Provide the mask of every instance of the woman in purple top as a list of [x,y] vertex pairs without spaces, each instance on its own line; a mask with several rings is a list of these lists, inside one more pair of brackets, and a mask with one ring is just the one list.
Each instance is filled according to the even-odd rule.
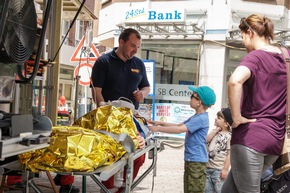
[[266,17],[261,15],[253,14],[242,20],[239,26],[242,37],[242,42],[246,48],[248,53],[242,60],[231,76],[228,85],[229,91],[228,95],[233,119],[231,146],[231,170],[222,189],[222,193],[260,193],[260,181],[262,173],[270,167],[278,157],[282,149],[285,130],[286,96],[286,86],[287,82],[286,67],[281,50],[277,47],[270,44],[270,40],[274,39],[274,26],[271,20]]

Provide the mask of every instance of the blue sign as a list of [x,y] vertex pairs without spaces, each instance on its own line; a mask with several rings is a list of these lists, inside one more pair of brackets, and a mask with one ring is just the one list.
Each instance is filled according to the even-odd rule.
[[139,7],[131,8],[125,11],[124,20],[125,24],[127,21],[128,23],[132,22],[136,23],[137,21],[138,23],[147,22],[145,23],[152,22],[166,23],[175,22],[185,22],[185,10],[180,8],[159,9],[149,9],[145,6],[140,7],[139,5]]
[[[149,22],[150,20],[161,21],[159,20],[163,21],[166,21],[171,20],[169,21],[176,20],[181,20],[182,18],[183,17],[183,13],[176,10],[172,11],[174,12],[162,12],[152,11],[148,11],[148,18]],[[182,15],[182,16],[181,18],[181,14]]]

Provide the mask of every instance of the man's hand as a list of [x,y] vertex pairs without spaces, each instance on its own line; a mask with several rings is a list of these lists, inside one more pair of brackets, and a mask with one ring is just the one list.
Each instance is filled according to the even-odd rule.
[[139,142],[139,147],[140,149],[144,149],[145,147],[145,140],[142,136],[138,135],[137,138],[138,144]]
[[102,101],[100,102],[99,102],[98,106],[103,106],[107,105],[107,103],[103,101]]
[[138,102],[139,102],[144,99],[144,96],[142,91],[138,90],[137,90],[133,92],[134,99]]

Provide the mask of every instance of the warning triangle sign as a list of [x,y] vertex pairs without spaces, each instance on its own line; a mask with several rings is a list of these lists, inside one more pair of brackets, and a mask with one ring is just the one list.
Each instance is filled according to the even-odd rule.
[[84,46],[85,36],[83,36],[72,56],[70,60],[72,62],[87,61],[87,57],[89,57],[89,61],[96,61],[100,56],[98,51],[92,43],[90,54],[86,51]]

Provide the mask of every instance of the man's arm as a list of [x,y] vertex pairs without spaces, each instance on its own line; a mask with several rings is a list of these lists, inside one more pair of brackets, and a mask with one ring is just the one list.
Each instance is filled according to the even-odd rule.
[[98,87],[92,87],[92,94],[93,100],[98,107],[102,105],[101,101],[102,102],[105,102],[103,97],[102,94],[102,88]]
[[147,97],[150,91],[150,87],[143,87],[143,88],[139,90],[142,92],[144,97]]

